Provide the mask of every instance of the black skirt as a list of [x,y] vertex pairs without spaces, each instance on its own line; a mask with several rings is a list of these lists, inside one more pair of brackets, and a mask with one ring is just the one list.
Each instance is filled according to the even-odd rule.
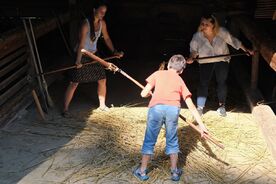
[[[94,82],[106,78],[105,70],[103,66],[101,64],[97,63],[92,63],[94,64],[85,65],[78,69],[73,69],[69,72],[70,80],[71,82],[82,83]],[[90,58],[83,56],[82,55],[81,64],[82,62],[82,64],[93,61]]]

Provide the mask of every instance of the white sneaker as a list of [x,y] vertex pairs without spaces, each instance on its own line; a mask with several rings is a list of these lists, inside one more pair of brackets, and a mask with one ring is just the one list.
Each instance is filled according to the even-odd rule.
[[106,106],[104,107],[98,107],[96,110],[96,111],[101,112],[109,112],[110,110],[110,108]]
[[222,106],[218,108],[217,111],[217,112],[220,116],[225,117],[227,116],[225,107],[223,106]]
[[197,110],[200,116],[203,116],[203,108],[201,107],[197,107]]

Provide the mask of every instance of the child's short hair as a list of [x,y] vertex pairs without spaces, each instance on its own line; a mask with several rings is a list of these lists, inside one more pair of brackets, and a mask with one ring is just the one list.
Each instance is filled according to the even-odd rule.
[[173,69],[177,71],[179,73],[181,73],[186,66],[186,61],[184,57],[182,55],[178,54],[179,55],[173,55],[169,60],[167,68],[169,69]]

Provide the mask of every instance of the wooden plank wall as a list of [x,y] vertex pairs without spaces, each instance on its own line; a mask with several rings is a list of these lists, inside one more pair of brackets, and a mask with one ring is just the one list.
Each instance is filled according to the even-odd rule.
[[270,19],[274,20],[274,15],[276,11],[276,1],[274,0],[257,0],[256,3],[256,5],[255,18],[260,19]]
[[[29,104],[30,104],[32,99],[30,86],[27,79],[33,68],[25,33],[23,29],[16,29],[3,34],[2,33],[2,38],[4,38],[0,40],[0,127],[2,127],[14,118],[19,111],[24,108]],[[37,38],[45,35],[49,32],[57,28],[57,21],[54,19],[49,19],[38,24],[34,27],[34,31]],[[60,17],[61,19],[61,23],[63,24],[69,21],[69,13]]]
[[31,92],[28,86],[27,76],[29,72],[30,66],[28,62],[28,51],[26,45],[24,45],[18,48],[14,47],[9,53],[4,56],[0,58],[0,126],[2,126],[8,122],[17,112],[21,108],[26,104],[26,100],[30,100],[27,96],[30,96]]

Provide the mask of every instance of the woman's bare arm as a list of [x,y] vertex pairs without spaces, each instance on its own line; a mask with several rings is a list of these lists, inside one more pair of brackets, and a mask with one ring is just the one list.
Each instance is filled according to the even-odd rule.
[[104,39],[105,42],[107,46],[113,54],[114,50],[115,52],[115,49],[113,45],[112,41],[107,30],[106,22],[103,20],[102,21],[102,32]]

